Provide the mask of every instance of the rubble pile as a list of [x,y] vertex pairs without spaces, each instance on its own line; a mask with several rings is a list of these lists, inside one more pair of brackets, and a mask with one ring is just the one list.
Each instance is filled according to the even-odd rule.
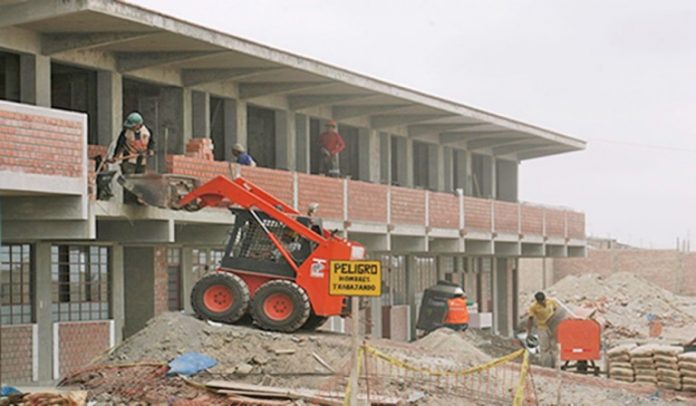
[[[247,399],[251,396],[276,397],[281,391],[291,405],[340,403],[338,399],[345,390],[350,362],[350,339],[347,335],[325,332],[304,332],[285,334],[265,332],[249,326],[220,325],[202,321],[183,313],[165,313],[152,320],[146,328],[128,339],[97,361],[86,370],[66,379],[65,384],[88,391],[88,400],[96,405],[117,404],[257,404]],[[477,347],[472,339],[476,333],[459,333],[442,328],[413,343],[405,343],[386,340],[369,340],[370,346],[404,362],[432,370],[455,369],[459,370],[490,361],[491,357]],[[468,400],[450,387],[447,379],[427,378],[411,371],[394,375],[394,370],[380,369],[372,360],[368,367],[380,378],[368,380],[372,393],[382,396],[380,403],[389,404],[396,399],[418,405],[463,404],[493,404],[491,398],[484,401]],[[564,377],[562,399],[563,404],[638,404],[648,396],[627,387],[606,387],[606,379],[591,377],[583,381]],[[190,378],[166,376],[167,362],[186,352],[200,352],[217,360],[217,365]],[[535,367],[531,371],[539,405],[557,404],[559,381],[555,372]],[[519,365],[502,366],[501,371],[516,371]],[[496,388],[496,382],[492,381],[479,389]],[[326,403],[309,401],[308,399],[333,399]],[[651,403],[655,405],[666,404],[659,400]],[[497,375],[486,373],[481,377]]]
[[[639,339],[649,337],[649,321],[654,319],[660,322],[663,328],[662,337],[667,339],[682,340],[696,338],[696,297],[680,296],[656,286],[632,273],[622,272],[605,277],[595,274],[586,274],[578,276],[568,276],[545,290],[548,296],[557,298],[565,304],[587,313],[594,312],[594,318],[604,325],[604,340],[615,341],[623,339]],[[521,303],[525,306],[533,301],[533,291],[521,295]]]

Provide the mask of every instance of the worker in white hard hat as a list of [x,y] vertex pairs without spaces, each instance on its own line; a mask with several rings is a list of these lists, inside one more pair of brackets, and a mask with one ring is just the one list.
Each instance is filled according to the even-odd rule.
[[232,153],[236,159],[236,163],[241,165],[255,167],[256,163],[249,153],[247,153],[243,145],[237,142],[232,148]]

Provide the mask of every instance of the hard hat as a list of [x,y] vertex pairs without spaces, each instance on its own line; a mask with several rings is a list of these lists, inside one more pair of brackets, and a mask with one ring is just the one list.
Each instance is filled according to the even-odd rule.
[[531,349],[535,348],[539,346],[539,340],[537,336],[532,334],[531,334],[526,337],[526,346]]
[[461,287],[460,289],[459,287],[455,289],[454,294],[455,297],[463,297],[465,296],[465,292]]
[[328,120],[326,124],[326,126],[335,126],[333,127],[337,126],[337,122],[334,120]]
[[245,152],[245,149],[243,145],[239,143],[236,143],[232,148],[232,150],[240,152]]
[[137,125],[142,125],[143,123],[143,118],[141,114],[137,112],[131,112],[127,117],[123,124],[123,128],[131,129]]
[[308,212],[313,212],[317,211],[319,207],[319,203],[313,202],[308,205]]

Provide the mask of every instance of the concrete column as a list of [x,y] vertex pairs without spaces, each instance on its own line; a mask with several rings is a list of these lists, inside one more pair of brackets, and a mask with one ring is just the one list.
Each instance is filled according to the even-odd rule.
[[189,313],[193,312],[190,299],[190,294],[196,281],[196,276],[193,270],[193,249],[190,247],[182,247],[181,252],[181,267],[182,273],[181,278],[183,297],[183,307],[185,312]]
[[[164,87],[159,97],[159,106],[158,110],[159,126],[155,134],[155,141],[158,145],[158,151],[165,151],[165,142],[166,144],[166,152],[173,153],[185,153],[185,145],[190,138],[191,130],[190,124],[191,120],[191,99],[189,90],[175,87]],[[165,141],[165,128],[167,136]]]
[[124,290],[125,306],[124,308],[125,320],[123,332],[124,339],[129,337],[144,327],[147,321],[153,317],[154,313],[154,280],[155,250],[151,247],[124,247]]
[[379,137],[380,141],[380,183],[385,184],[392,184],[392,176],[391,171],[392,167],[391,146],[391,135],[384,133],[380,133]]
[[52,296],[51,253],[51,244],[46,242],[38,242],[34,247],[36,277],[35,280],[35,299],[36,306],[35,313],[38,332],[38,380],[42,382],[53,380],[53,331],[52,308]]
[[379,132],[366,128],[358,128],[358,148],[359,168],[358,179],[360,180],[372,182],[379,182],[380,172],[380,156],[379,151],[380,147]]
[[20,101],[20,66],[19,57],[7,57],[5,60],[5,79],[4,83],[5,93],[5,99],[12,101]]
[[192,131],[191,136],[195,138],[210,138],[210,98],[209,93],[200,91],[192,90],[191,93],[191,113]]
[[496,163],[496,159],[493,155],[490,158],[490,194],[491,198],[496,199],[497,195],[497,173],[496,169],[497,165]]
[[51,61],[49,56],[25,54],[20,56],[20,98],[22,103],[32,104],[45,107],[51,107]]
[[382,297],[374,297],[370,299],[370,306],[371,330],[371,338],[382,338]]
[[405,146],[404,150],[405,156],[404,162],[405,164],[404,172],[405,171],[404,178],[405,182],[403,186],[410,187],[412,188],[414,185],[414,163],[413,144],[413,140],[410,138],[405,138]]
[[493,307],[493,317],[494,329],[497,334],[504,336],[509,336],[512,330],[511,327],[512,322],[510,309],[512,304],[511,299],[511,286],[509,276],[508,258],[495,258],[493,265],[493,287],[492,291]]
[[111,311],[115,326],[115,344],[121,343],[123,336],[123,329],[125,321],[125,305],[124,264],[123,247],[120,245],[114,245],[111,250],[111,274],[112,280],[111,299],[112,307]]
[[436,144],[432,144],[428,146],[429,160],[429,167],[428,173],[429,177],[428,182],[430,189],[438,191],[445,191],[445,179],[446,175],[445,166],[445,159],[444,146]]
[[296,162],[296,169],[298,172],[309,173],[311,166],[310,155],[311,157],[310,142],[311,142],[310,133],[309,117],[303,114],[296,114],[295,119],[296,154],[295,158]]
[[225,152],[224,156],[227,161],[234,161],[231,149],[234,144],[239,143],[247,147],[247,103],[232,99],[225,99],[223,103],[224,115],[224,124]]
[[408,333],[408,337],[409,341],[416,337],[417,308],[416,303],[416,280],[419,275],[416,275],[417,269],[415,256],[411,255],[406,255],[405,258],[406,290],[407,302],[409,304],[410,318],[410,330]]
[[440,147],[442,150],[443,157],[442,155],[443,174],[442,178],[443,188],[442,190],[447,192],[454,191],[454,153],[451,147]]
[[[467,180],[468,182],[467,173],[467,169],[468,161],[466,157],[466,153],[464,151],[456,149],[452,149],[451,152],[452,168],[451,173],[453,178],[452,183],[454,189],[459,188],[463,189],[466,194]],[[454,178],[455,176],[454,169],[456,166],[456,172],[457,184],[454,183]]]
[[465,195],[472,196],[474,191],[473,186],[473,180],[472,159],[471,152],[467,151],[463,152],[465,162],[464,163],[465,186],[464,189]]
[[276,152],[276,168],[294,171],[296,167],[295,157],[296,143],[296,126],[295,113],[289,111],[275,110]]
[[122,103],[123,90],[122,77],[120,73],[109,71],[98,71],[97,76],[97,136],[98,144],[104,146],[109,146],[112,142],[116,140],[121,129],[123,120]]

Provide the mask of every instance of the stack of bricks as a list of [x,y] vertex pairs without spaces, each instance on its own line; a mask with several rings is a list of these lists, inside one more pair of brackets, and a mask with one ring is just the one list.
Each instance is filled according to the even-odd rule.
[[187,143],[186,147],[186,151],[185,155],[188,157],[211,161],[215,160],[214,159],[213,152],[213,146],[211,138],[193,138]]
[[682,387],[683,391],[696,392],[696,352],[689,352],[678,355],[678,364],[679,372],[681,379]]
[[607,351],[609,378],[625,382],[635,382],[635,372],[631,363],[631,358],[630,351],[637,346],[634,344],[628,344],[615,347]]

